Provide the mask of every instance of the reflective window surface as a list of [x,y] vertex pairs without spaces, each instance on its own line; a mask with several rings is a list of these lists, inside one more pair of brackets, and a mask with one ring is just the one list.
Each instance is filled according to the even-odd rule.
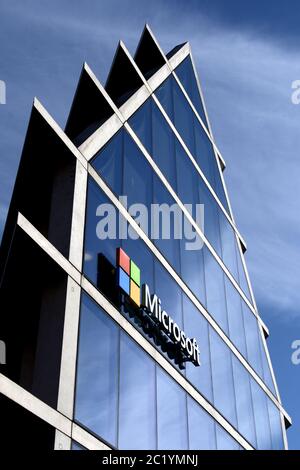
[[271,436],[270,424],[269,420],[268,411],[267,398],[265,394],[259,386],[255,381],[251,379],[251,385],[254,407],[254,414],[256,426],[257,441],[257,445],[259,449],[272,449]]
[[235,387],[235,392],[237,415],[237,427],[239,431],[248,441],[252,443],[255,448],[257,447],[256,433],[252,397],[250,383],[250,377],[246,370],[238,360],[236,357],[232,356],[233,376]]
[[122,449],[129,449],[134,445],[138,449],[156,449],[156,404],[154,398],[156,394],[155,379],[156,370],[155,365],[141,349],[127,335],[122,332],[120,340],[119,393],[119,413],[118,421],[119,425],[118,440],[118,447]]
[[[249,299],[251,298],[244,270],[237,245],[237,240],[232,227],[188,156],[183,147],[178,140],[160,111],[152,99],[148,99],[142,107],[129,119],[129,123],[172,187],[184,204],[192,204],[193,208],[192,215],[195,221],[195,212],[196,204],[202,204],[204,208],[204,234],[226,265]],[[95,168],[101,171],[99,162],[95,158]],[[188,126],[189,132],[193,132],[193,128]],[[149,173],[153,172],[149,164]],[[209,169],[212,163],[208,163]],[[154,176],[154,182],[158,179]],[[127,190],[125,185],[123,191]]]
[[[251,354],[247,356],[245,335],[252,336],[252,330],[244,329],[243,316],[253,315],[242,299],[213,256],[205,246],[201,249],[188,251],[186,247],[187,239],[177,240],[173,238],[164,240],[159,232],[159,239],[152,240],[173,267],[212,315],[224,331],[238,347],[240,351],[263,378],[263,373],[257,361],[253,361]],[[149,216],[151,202],[158,204],[166,203],[171,205],[175,202],[167,190],[126,131],[122,130],[113,138],[94,160],[93,164],[100,175],[117,195],[127,195],[127,202],[128,206],[137,202],[143,203],[148,209]],[[214,222],[217,212],[211,212],[211,216],[206,209],[205,214],[205,225],[215,242],[224,253],[232,272],[237,278],[240,274],[237,261],[237,245],[232,230],[227,221],[223,225],[220,233],[217,217],[217,231]],[[120,178],[115,178],[115,171],[109,171],[106,156],[111,150],[115,159],[117,146],[119,150],[119,165],[123,170],[123,180],[120,184]],[[188,185],[182,183],[182,199],[190,201],[194,196],[194,188],[197,188],[197,184]],[[184,224],[194,236],[194,244],[201,239],[184,216]],[[97,201],[91,195],[89,211],[96,213]],[[207,189],[203,184],[201,200],[207,209],[209,202],[205,202],[204,194],[208,194]],[[257,355],[261,356],[258,341],[251,348],[258,348]],[[183,170],[180,165],[177,165],[178,179]],[[182,157],[179,161],[188,163],[189,159]],[[91,265],[90,261],[87,266],[87,272],[89,272]],[[148,216],[148,228],[152,224]],[[183,150],[178,142],[176,148]],[[258,326],[252,322],[252,329]],[[102,152],[104,152],[104,158],[102,161]],[[117,245],[113,243],[114,248],[113,253]],[[272,385],[272,379],[267,385]],[[212,201],[211,195],[207,200]],[[257,323],[254,317],[253,321]]]
[[98,306],[85,294],[82,297],[75,405],[75,420],[116,448],[123,449],[208,449],[237,448],[237,443],[223,430],[223,437],[216,440],[219,433],[215,421],[159,366]]
[[234,384],[230,350],[212,328],[210,328],[211,365],[212,369],[214,403],[224,416],[228,419],[230,423],[237,427],[237,420]]
[[[184,330],[188,336],[196,338],[200,348],[201,367],[197,367],[187,362],[185,370],[178,369],[178,364],[137,325],[134,319],[122,312],[145,337],[200,391],[254,446],[261,445],[253,428],[261,425],[254,412],[257,405],[253,395],[254,391],[249,385],[249,374],[231,352],[221,338],[209,325],[207,321],[141,239],[113,240],[99,240],[96,234],[97,218],[96,214],[99,204],[108,203],[108,199],[94,181],[89,180],[88,205],[86,225],[84,273],[103,294],[119,309],[115,280],[116,250],[120,245],[141,269],[141,283],[147,283],[151,291],[161,298],[162,306]],[[258,329],[257,321],[251,311],[242,309],[237,297],[235,301],[240,315],[224,317],[228,329],[236,339],[237,346],[242,353],[246,349],[248,360],[263,377],[263,372],[260,343],[262,339]],[[112,350],[118,350],[118,338],[108,333],[106,342],[96,345],[100,354],[109,355]],[[97,426],[106,428],[104,438],[109,441],[115,435],[114,420],[106,427],[107,414],[103,412],[97,420]],[[274,442],[278,444],[281,431],[279,421],[273,418],[272,423],[276,428],[274,432]],[[210,271],[210,263],[205,260],[204,279],[210,277],[213,284],[215,273]],[[218,297],[218,302],[223,304],[223,313],[229,299],[228,288],[226,284],[223,297]],[[117,232],[120,223],[124,224],[124,219],[117,212],[116,223]],[[112,393],[107,407],[113,408],[116,398]],[[111,383],[112,377],[106,379],[108,372],[105,368],[103,372],[104,381]],[[123,383],[130,389],[129,373]],[[126,446],[126,434],[120,433],[120,438],[124,440],[122,445]],[[145,432],[145,436],[150,436],[151,424]],[[247,397],[248,406],[244,407],[243,396]],[[271,411],[266,408],[264,421]],[[116,366],[113,361],[110,366],[112,372]],[[260,389],[266,402],[269,401],[264,392]],[[127,343],[121,343],[123,348],[127,348]],[[202,279],[196,272],[195,279]],[[84,361],[84,353],[78,361]],[[205,255],[204,249],[197,252]],[[148,441],[149,449],[153,445]],[[86,375],[90,371],[87,366]],[[146,373],[151,376],[151,370]],[[78,400],[80,396],[80,386]]]
[[[75,414],[76,419],[101,437],[106,441],[115,444],[117,437],[117,425],[118,383],[119,377],[118,364],[119,336],[120,332],[112,323],[107,315],[99,315],[99,312],[94,303],[88,298],[84,296],[82,305],[80,321],[79,354],[78,354]],[[99,402],[99,407],[94,405]]]
[[176,67],[175,72],[177,76],[181,82],[190,99],[195,107],[200,117],[207,128],[208,127],[203,105],[200,94],[191,59],[189,56]]
[[160,368],[158,366],[157,371],[157,416],[158,420],[157,424],[158,442],[158,449],[188,449],[188,425],[187,418],[186,393],[181,387]]
[[228,434],[222,427],[217,425],[216,428],[217,448],[217,450],[241,450],[241,448],[238,443],[231,438]]
[[[166,80],[154,93],[164,108],[191,153],[197,162],[200,168],[216,193],[224,207],[228,212],[228,206],[217,162],[211,142],[175,79],[171,74]],[[172,103],[171,107],[169,103]]]
[[[198,405],[192,398],[188,396],[187,400],[188,410],[189,436],[189,445],[191,450],[216,450],[216,428],[217,426],[213,418],[204,411]],[[233,440],[229,435],[229,439]]]

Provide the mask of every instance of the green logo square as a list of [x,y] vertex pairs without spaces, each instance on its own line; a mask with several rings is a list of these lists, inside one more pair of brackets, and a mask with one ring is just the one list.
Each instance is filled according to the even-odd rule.
[[131,260],[130,265],[130,276],[133,281],[140,287],[140,270],[136,264]]

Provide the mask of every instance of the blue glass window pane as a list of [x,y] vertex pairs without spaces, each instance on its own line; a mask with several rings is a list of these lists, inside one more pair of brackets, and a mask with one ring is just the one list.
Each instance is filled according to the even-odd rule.
[[216,450],[216,442],[215,425],[215,421],[189,396],[187,397],[188,409],[189,439],[189,450]]
[[135,203],[140,203],[149,208],[152,200],[153,182],[153,173],[146,159],[129,134],[125,131],[124,136],[124,179],[122,195],[126,195],[128,198],[128,204],[129,206]]
[[200,349],[200,358],[201,364],[198,368],[193,364],[189,362],[186,365],[186,376],[193,384],[209,401],[213,402],[212,385],[210,351],[209,338],[208,323],[202,315],[196,308],[192,302],[185,296],[183,298],[184,329],[188,337],[192,338],[195,337]]
[[157,164],[164,175],[176,192],[176,168],[174,155],[175,153],[175,136],[160,110],[151,98],[152,102],[152,155],[154,160]]
[[260,340],[257,319],[249,309],[245,302],[242,302],[242,306],[244,315],[244,321],[246,338],[247,352],[247,357],[248,361],[253,368],[260,376],[263,377],[263,373],[261,357],[260,348]]
[[204,205],[204,233],[207,238],[213,246],[217,253],[222,259],[221,240],[218,212],[219,210],[211,194],[203,182],[198,187],[200,199],[200,203]]
[[171,78],[166,80],[155,90],[155,94],[158,99],[172,121],[174,124],[174,116],[173,99],[172,80]]
[[232,341],[244,357],[247,358],[247,354],[245,332],[243,316],[242,303],[241,297],[229,279],[225,275],[224,280],[225,278],[226,299],[228,316],[229,330],[229,336]]
[[[141,141],[144,146],[174,189],[176,190],[176,171],[174,155],[174,148],[175,136],[173,132],[155,103],[151,97],[145,103],[129,120],[129,124]],[[141,125],[139,119],[141,118],[143,123],[145,122],[145,125]]]
[[174,123],[176,128],[194,157],[196,153],[194,129],[195,125],[194,118],[194,114],[176,81],[174,79],[172,80],[173,86],[173,95],[174,117]]
[[[181,271],[181,275],[187,285],[205,307],[207,303],[206,298],[205,283],[204,260],[203,249],[195,250],[188,250],[186,244],[190,242],[184,237],[180,242],[180,253]],[[200,236],[195,233],[195,238],[194,242],[200,245],[201,241]]]
[[217,409],[235,426],[237,425],[237,421],[234,394],[233,375],[231,359],[231,352],[223,341],[211,327],[210,329],[210,341],[211,355],[212,373],[213,387],[214,403]]
[[95,169],[99,174],[105,181],[114,192],[118,195],[122,193],[122,186],[123,164],[123,144],[124,130],[120,129],[112,138],[101,150],[92,160],[92,164]]
[[103,204],[109,205],[116,218],[116,233],[118,233],[118,214],[114,207],[95,182],[89,177],[88,186],[87,208],[85,234],[84,259],[84,267],[83,269],[86,276],[97,286],[101,285],[101,279],[102,273],[99,267],[99,255],[103,255],[114,267],[116,256],[116,250],[120,243],[118,239],[100,240],[97,235],[97,225],[100,219],[97,215],[97,208]]
[[222,181],[220,174],[220,171],[216,162],[213,167],[214,180],[214,184],[213,182],[213,178],[211,185],[212,185],[215,192],[223,206],[229,215],[230,213],[229,208]]
[[236,248],[237,254],[238,272],[239,276],[238,281],[239,279],[239,284],[241,288],[249,300],[252,302],[252,301],[249,288],[248,281],[247,282],[245,271],[242,263],[240,251],[239,250],[237,246]]
[[204,124],[208,127],[203,104],[201,99],[199,90],[193,67],[192,62],[189,56],[175,69],[175,72],[185,89],[197,111]]
[[206,285],[207,307],[208,310],[216,320],[223,330],[228,334],[228,328],[227,311],[225,295],[224,274],[220,267],[206,247],[203,247]]
[[276,396],[275,386],[274,383],[268,361],[265,348],[263,343],[263,339],[261,333],[260,336],[260,343],[261,355],[263,371],[263,378],[265,383],[273,394]]
[[188,449],[188,438],[186,395],[184,391],[172,378],[159,368],[157,368],[157,422],[158,444],[158,449]]
[[268,412],[267,403],[267,398],[265,393],[257,383],[251,377],[251,386],[253,402],[254,413],[256,428],[257,441],[257,445],[259,450],[272,450],[271,440],[270,427]]
[[[172,210],[172,206],[176,203],[168,191],[163,185],[156,175],[153,182],[153,204],[159,205],[163,204],[167,204],[167,210],[170,209],[170,231],[166,230],[166,223],[162,223],[162,216],[160,216],[160,221],[157,230],[158,238],[153,239],[155,244],[178,273],[180,273],[179,257],[180,255],[180,240],[175,238],[176,228],[179,222],[179,217],[182,221],[182,212],[177,205],[174,208],[174,213]],[[155,220],[152,220],[151,226],[152,230],[156,224]],[[177,218],[176,213],[180,216]]]
[[222,250],[222,258],[230,272],[237,281],[239,280],[238,273],[237,259],[236,248],[237,250],[236,243],[236,238],[233,230],[231,226],[220,208],[218,206],[218,213],[219,217],[221,238]]
[[117,408],[118,398],[117,394],[118,378],[118,363],[119,333],[118,328],[110,318],[89,298],[83,294],[80,320],[79,347],[77,370],[75,419],[95,433],[110,443],[116,446],[117,432]]
[[195,156],[197,162],[222,204],[225,209],[229,214],[229,210],[220,174],[215,155],[213,149],[212,145],[200,124],[197,121],[195,132],[196,153]]
[[282,429],[280,415],[280,413],[278,409],[270,399],[267,399],[269,416],[271,431],[271,435],[272,449],[275,450],[284,450],[284,445]]
[[155,368],[155,364],[144,351],[133,342],[124,332],[121,333],[120,354],[119,415],[119,436],[118,449],[155,449],[156,445],[156,414],[155,395],[156,391]]
[[238,430],[252,445],[255,448],[257,444],[256,439],[254,416],[250,383],[250,378],[249,374],[240,362],[236,357],[232,355],[233,364],[233,368],[234,382],[236,402],[237,412]]
[[155,261],[155,292],[159,298],[163,301],[162,307],[182,329],[183,326],[182,301],[182,291],[179,286],[175,281],[162,266],[156,259]]
[[221,426],[217,425],[216,426],[216,430],[217,446],[217,450],[240,450],[240,446],[239,445]]
[[193,210],[188,210],[195,219],[195,204],[199,203],[198,184],[202,184],[199,180],[199,175],[197,175],[195,168],[191,161],[187,156],[183,148],[180,143],[176,140],[175,147],[175,160],[176,164],[177,176],[177,192],[180,199],[184,204],[193,204]]
[[144,104],[131,116],[128,122],[138,137],[150,154],[152,154],[152,101],[149,97]]

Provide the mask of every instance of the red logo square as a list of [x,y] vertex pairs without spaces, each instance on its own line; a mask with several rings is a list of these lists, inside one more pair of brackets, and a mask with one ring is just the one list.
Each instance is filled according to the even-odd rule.
[[130,259],[126,253],[120,248],[118,248],[117,251],[117,265],[119,265],[130,277]]

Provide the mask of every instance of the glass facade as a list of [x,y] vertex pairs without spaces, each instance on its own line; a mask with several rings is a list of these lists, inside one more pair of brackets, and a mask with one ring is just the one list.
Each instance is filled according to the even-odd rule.
[[[148,247],[137,235],[132,239],[98,240],[95,228],[97,224],[97,207],[109,204],[109,199],[92,179],[89,180],[86,228],[84,274],[93,284],[119,308],[118,300],[113,297],[101,278],[106,279],[106,269],[104,264],[102,273],[99,258],[105,258],[111,265],[115,266],[116,249],[120,246],[141,268],[141,283],[146,282],[149,286],[164,302],[164,307],[172,316],[179,326],[184,327],[186,334],[197,338],[201,347],[201,367],[196,367],[191,363],[187,363],[186,368],[182,371],[161,347],[157,346],[151,337],[145,336],[187,379],[254,447],[264,448],[265,442],[259,442],[256,436],[262,425],[256,416],[261,416],[261,407],[264,411],[267,423],[270,428],[268,404],[273,405],[270,399],[253,378],[215,330]],[[247,314],[249,321],[244,329],[243,316],[230,320],[232,330],[238,339],[235,347],[245,354],[253,368],[263,376],[262,361],[262,345],[259,340],[260,333],[257,321],[252,312],[248,309]],[[103,401],[105,405],[101,412],[107,416],[97,418],[99,423],[103,418],[106,435],[102,435],[97,426],[93,424],[92,430],[114,445],[122,445],[116,442],[116,424],[111,411],[118,401],[114,391],[105,389]],[[106,346],[104,342],[98,341],[97,348],[105,347],[105,352],[95,352],[93,347],[91,353],[104,359],[104,367],[110,369],[111,375],[107,379],[110,385],[115,387],[119,379],[115,367],[116,363],[109,361],[107,354],[114,354],[126,345],[117,346],[118,336],[107,333],[104,334],[110,346]],[[87,388],[101,398],[103,391],[97,390],[97,382],[86,386],[88,381],[85,377],[82,381],[82,395],[86,397],[85,389]],[[119,233],[119,225],[127,225],[125,220],[117,211],[116,220],[116,233]],[[104,372],[99,367],[99,373],[90,371],[94,381],[101,378],[107,375],[108,371]],[[257,402],[254,395],[256,391],[253,386],[258,387],[265,400]],[[271,431],[276,435],[280,434],[279,411],[278,413],[277,426]],[[135,320],[124,313],[127,319],[143,333],[142,329],[137,326]],[[85,425],[89,425],[78,410],[78,420]],[[143,368],[149,378],[153,373],[148,366]],[[96,324],[91,329],[92,334],[98,337]],[[242,330],[244,339],[240,345],[241,321],[243,326]],[[91,421],[95,419],[96,415],[91,405]],[[83,405],[82,415],[87,415],[87,405]],[[213,301],[218,309],[222,298]],[[153,417],[153,412],[143,408],[144,412]],[[87,345],[95,344],[93,339],[88,338]],[[80,398],[81,387],[77,384],[77,392]],[[208,260],[203,259],[204,266],[209,265]],[[211,278],[214,283],[216,278],[213,272]],[[243,312],[241,307],[238,312],[241,316]],[[91,357],[87,363],[93,364]],[[212,310],[212,315],[216,320],[216,316]],[[82,366],[83,370],[87,373],[86,367]],[[110,416],[110,425],[106,424]],[[149,430],[144,434],[150,436]],[[76,409],[81,410],[80,404]],[[129,379],[127,374],[126,383]]]
[[[127,121],[136,138],[123,126],[92,159],[90,164],[151,242],[146,244],[90,175],[88,184],[83,274],[111,303],[215,409],[252,447],[260,449],[280,449],[284,447],[279,410],[255,378],[256,373],[272,395],[277,396],[267,357],[263,331],[254,313],[241,294],[242,291],[252,306],[251,297],[238,245],[239,241],[231,223],[222,179],[211,141],[172,73],[154,92],[166,114],[159,107],[151,95]],[[91,299],[85,293],[82,298],[78,356],[75,413],[75,419],[110,445],[120,449],[239,449],[244,448],[160,366]],[[132,311],[114,289],[116,275],[116,252],[120,247],[141,270],[141,285],[146,283],[162,302],[165,309],[187,337],[196,338],[200,346],[201,366],[197,367],[191,362],[183,364],[171,349],[166,348]],[[191,60],[188,56],[175,71],[203,122],[207,124]],[[177,197],[187,210],[177,205],[173,228],[168,237],[164,236],[163,229],[153,232],[153,205],[174,207]],[[113,236],[98,237],[104,208],[114,219]],[[186,229],[182,237],[175,236],[177,215]],[[204,226],[199,223],[197,208],[204,207]],[[241,290],[238,290],[222,266],[227,268]],[[204,234],[210,245],[204,242],[196,227]],[[138,204],[146,208],[143,219]],[[183,281],[184,289],[177,281],[177,275]],[[239,353],[249,366],[247,368],[240,359]],[[169,117],[177,132],[169,125]],[[154,248],[159,250],[160,257],[156,256]]]
[[[166,240],[160,234],[159,238],[152,241],[202,304],[211,314],[214,319],[235,344],[259,375],[264,376],[260,360],[263,350],[260,344],[262,338],[258,331],[258,325],[255,317],[211,252],[205,244],[201,250],[186,250],[187,238]],[[147,226],[151,227],[151,204],[166,204],[170,207],[176,202],[126,130],[122,128],[95,158],[92,163],[99,174],[117,196],[126,195],[128,207],[138,202],[148,208],[148,217]],[[97,189],[94,183],[90,181],[87,212],[87,224],[88,240],[90,240],[89,232],[91,232],[91,245],[95,247],[98,243],[94,228],[97,224],[96,211],[100,203],[97,194]],[[238,279],[237,247],[236,240],[227,220],[227,233],[232,237],[225,236],[226,230],[223,229],[222,246],[234,274]],[[204,203],[205,228],[210,223],[212,233],[214,227],[220,235],[218,217],[207,215],[207,209],[209,205]],[[188,227],[188,233],[193,233],[195,239],[193,243],[201,239],[184,214],[182,214],[185,226]],[[197,183],[187,186],[182,179],[182,185],[186,193],[191,193],[198,187]],[[112,258],[118,244],[122,247],[123,240],[113,240]],[[162,154],[167,155],[171,146],[164,146],[163,139],[159,139],[164,148]],[[270,376],[267,385],[274,393],[274,385]],[[190,203],[192,195],[190,194],[184,200],[184,194],[179,194],[185,202]],[[95,281],[97,271],[94,264],[95,271],[90,278]],[[92,262],[85,265],[87,270],[91,270]],[[186,177],[185,181],[189,180],[182,170],[177,173]],[[95,248],[87,246],[86,250],[95,252]],[[123,171],[121,179],[118,171],[121,167]],[[246,347],[248,337],[249,352]],[[218,240],[221,247],[221,235]],[[184,157],[187,163],[189,157]],[[202,179],[197,174],[199,182]],[[252,349],[256,349],[254,355]]]
[[[222,267],[223,262],[246,296],[251,299],[235,232],[224,212],[228,208],[220,172],[211,142],[175,79],[171,74],[155,93],[194,159],[194,164],[182,144],[152,97],[145,102],[127,122],[148,154],[140,148],[125,128],[121,128],[92,160],[93,167],[138,224],[174,271],[185,283],[187,291],[183,290],[166,268],[130,226],[131,238],[120,237],[120,227],[128,226],[127,220],[116,210],[115,239],[100,240],[97,236],[98,208],[111,202],[93,179],[89,179],[86,220],[84,274],[173,365],[254,448],[282,448],[283,444],[279,412],[268,396],[193,301],[193,294],[227,337],[276,397],[275,389],[266,355],[262,330],[255,316]],[[102,313],[95,313],[97,307],[85,297],[82,308],[80,334],[80,344],[92,344],[87,323],[95,319],[90,334],[100,336],[110,323],[110,330],[105,333],[105,341],[98,341],[98,353],[83,346],[79,348],[76,408],[76,416],[79,421],[115,447],[127,449],[134,444],[140,448],[158,449],[177,448],[239,448],[239,444],[234,440],[156,364],[122,331]],[[196,337],[201,347],[201,367],[196,367],[189,361],[184,368],[150,336],[132,316],[122,310],[118,299],[107,288],[105,263],[98,262],[104,258],[111,266],[115,267],[115,253],[119,246],[141,267],[141,278],[164,303],[164,307],[188,336]],[[155,237],[151,231],[151,204],[174,205],[176,201],[169,186],[186,207],[197,224],[196,204],[204,204],[204,234],[214,251],[204,244],[200,250],[187,250],[188,237],[164,239],[162,232]],[[202,119],[204,112],[195,89],[196,81],[191,79],[191,61],[186,59],[178,68],[177,74],[185,86],[188,79],[190,86],[186,90]],[[100,365],[91,373],[92,383],[88,380],[82,362],[90,353],[89,364],[94,364],[93,355],[104,358],[103,372]],[[95,401],[85,392],[86,387],[99,397],[99,402],[105,403],[98,415],[93,411],[89,417],[89,404]],[[142,204],[148,209],[146,223],[142,224],[132,208],[137,203]],[[200,246],[201,238],[187,216],[180,209],[182,219]],[[201,438],[190,429],[205,423],[205,435]],[[206,183],[205,177],[219,198],[219,203]],[[101,384],[96,377],[102,377]],[[205,175],[204,179],[197,168]]]

